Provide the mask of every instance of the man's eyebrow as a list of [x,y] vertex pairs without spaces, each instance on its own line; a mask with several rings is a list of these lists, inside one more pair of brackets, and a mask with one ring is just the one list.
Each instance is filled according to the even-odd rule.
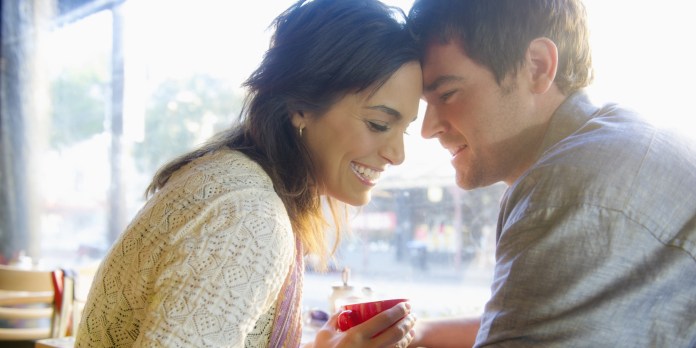
[[424,87],[424,92],[432,92],[438,89],[441,85],[452,82],[459,81],[463,80],[463,78],[459,76],[449,75],[444,75],[439,77],[434,81],[428,85]]
[[401,113],[397,110],[387,106],[383,105],[376,105],[372,106],[368,106],[365,108],[372,110],[380,111],[389,115],[393,117],[398,120],[402,119],[403,117]]

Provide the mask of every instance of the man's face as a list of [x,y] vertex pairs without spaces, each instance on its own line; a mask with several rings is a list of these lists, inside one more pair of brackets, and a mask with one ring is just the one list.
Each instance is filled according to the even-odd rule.
[[457,185],[467,190],[503,181],[510,184],[527,168],[537,149],[538,139],[530,139],[530,133],[537,137],[537,133],[528,131],[530,127],[529,122],[534,106],[534,98],[528,91],[524,69],[514,76],[508,76],[499,86],[490,70],[469,58],[455,41],[447,44],[432,44],[428,47],[423,64],[424,97],[427,107],[422,128],[422,136],[426,138],[438,138],[443,147],[452,153],[451,162],[456,172]]

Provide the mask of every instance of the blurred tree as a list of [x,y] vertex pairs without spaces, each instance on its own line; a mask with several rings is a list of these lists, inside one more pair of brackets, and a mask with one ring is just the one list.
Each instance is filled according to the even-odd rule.
[[146,173],[154,173],[160,166],[173,158],[190,150],[207,139],[215,133],[229,126],[236,121],[243,102],[243,97],[237,95],[229,82],[204,75],[198,75],[189,79],[183,80],[168,80],[164,82],[156,89],[151,98],[145,117],[145,137],[143,142],[135,144],[134,153],[138,169]]
[[53,81],[51,86],[52,112],[50,136],[50,145],[54,148],[66,147],[95,135],[103,132],[104,128],[107,86],[106,78],[94,69],[75,71],[66,70]]

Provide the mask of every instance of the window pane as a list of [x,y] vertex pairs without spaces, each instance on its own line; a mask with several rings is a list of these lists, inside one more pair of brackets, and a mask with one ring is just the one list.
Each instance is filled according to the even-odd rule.
[[[45,266],[77,266],[100,261],[113,241],[144,203],[143,193],[158,167],[236,121],[245,94],[240,86],[261,60],[271,34],[268,27],[274,17],[294,2],[289,0],[245,2],[206,0],[143,0],[115,2],[117,11],[102,7],[86,16],[56,17],[55,22],[40,29],[48,36],[29,53],[42,64],[36,64],[37,86],[29,99],[48,115],[43,123],[37,123],[47,131],[30,130],[39,166],[35,172],[40,208],[40,234],[28,252]],[[418,121],[413,124],[406,139],[407,162],[389,170],[375,190],[372,203],[352,212],[351,233],[345,236],[327,273],[307,269],[304,308],[328,309],[332,286],[342,283],[343,269],[350,269],[349,284],[355,286],[357,296],[366,296],[365,286],[373,297],[409,297],[420,317],[480,313],[489,292],[492,274],[498,202],[506,186],[499,184],[469,192],[456,188],[448,153],[434,140],[424,140],[419,135],[425,107],[422,103]],[[684,64],[664,64],[660,50],[644,50],[645,37],[667,39],[673,48],[691,40],[684,33],[694,32],[673,25],[691,25],[680,2],[669,0],[670,6],[650,6],[627,0],[605,1],[587,0],[598,79],[589,92],[599,100],[609,100],[614,97],[643,111],[654,121],[694,137],[696,124],[683,115],[690,90],[683,84],[696,79],[689,63],[695,59],[693,51],[671,52],[671,56]],[[639,15],[625,18],[634,30],[614,25],[616,19],[629,5],[634,13],[651,11],[651,18],[662,20],[665,32],[656,32],[658,26],[643,26]],[[412,0],[384,1],[409,10]],[[657,65],[662,69],[658,75],[646,70]],[[645,81],[636,89],[635,78]],[[39,91],[49,95],[44,103]],[[623,45],[621,50],[615,50],[617,41]]]

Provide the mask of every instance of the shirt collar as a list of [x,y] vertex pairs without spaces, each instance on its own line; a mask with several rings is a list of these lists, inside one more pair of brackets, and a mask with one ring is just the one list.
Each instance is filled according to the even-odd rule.
[[593,104],[584,90],[579,90],[568,96],[561,105],[557,108],[552,117],[540,149],[539,156],[556,144],[569,136],[575,132],[590,120],[597,112],[600,108]]

